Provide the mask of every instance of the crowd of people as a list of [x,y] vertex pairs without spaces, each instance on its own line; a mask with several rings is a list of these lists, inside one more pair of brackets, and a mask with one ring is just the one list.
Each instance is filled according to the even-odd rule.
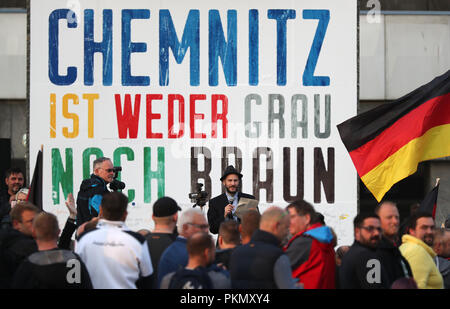
[[450,232],[447,220],[445,228],[437,228],[431,214],[416,211],[409,217],[402,231],[396,203],[389,201],[381,202],[372,213],[359,213],[354,219],[354,243],[350,246],[337,246],[337,235],[310,203],[303,200],[294,201],[285,208],[273,206],[260,213],[257,207],[236,212],[240,198],[254,199],[253,196],[239,192],[239,186],[242,176],[233,166],[228,166],[221,179],[225,193],[210,200],[207,216],[198,208],[190,208],[183,211],[175,200],[167,196],[159,199],[152,205],[153,230],[132,231],[126,225],[128,198],[122,192],[109,192],[108,185],[112,180],[113,166],[109,158],[99,158],[94,163],[91,178],[82,182],[76,203],[71,193],[66,202],[69,216],[61,233],[56,215],[43,211],[27,201],[24,187],[24,173],[19,169],[8,169],[5,179],[6,188],[0,196],[0,288],[33,288],[132,289],[138,288],[159,289],[415,289],[435,289],[450,288]]

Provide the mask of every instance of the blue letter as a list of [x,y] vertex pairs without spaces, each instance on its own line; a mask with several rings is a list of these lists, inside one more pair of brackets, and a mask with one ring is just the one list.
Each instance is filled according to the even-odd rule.
[[268,18],[277,20],[277,85],[281,86],[286,85],[286,30],[287,19],[295,19],[296,15],[295,10],[273,10],[268,10]]
[[187,50],[190,46],[190,86],[198,86],[200,78],[199,75],[199,42],[200,38],[199,33],[199,28],[200,24],[199,19],[199,10],[190,10],[183,33],[181,44],[178,39],[169,10],[160,10],[160,27],[159,31],[160,53],[160,71],[159,82],[161,86],[167,86],[169,83],[169,47],[171,48],[175,59],[179,65],[183,60]]
[[131,42],[131,19],[150,19],[150,10],[141,9],[131,10],[127,9],[122,11],[122,85],[127,86],[146,86],[150,85],[150,76],[131,76],[131,65],[130,63],[131,53],[138,52],[146,52],[147,48],[147,43],[137,43]]
[[228,86],[237,86],[237,16],[236,10],[228,10],[227,15],[227,34],[228,42],[225,41],[223,29],[218,10],[210,10],[209,13],[209,86],[218,86],[218,57],[220,57],[224,71],[226,82]]
[[103,42],[94,42],[94,24],[93,17],[94,11],[91,9],[85,9],[84,14],[85,27],[84,30],[84,85],[93,85],[94,53],[98,52],[102,53],[103,63],[103,85],[108,86],[112,85],[112,55],[113,51],[112,44],[112,10],[103,10]]
[[77,67],[67,67],[67,75],[59,75],[58,70],[59,55],[58,50],[59,46],[59,42],[58,38],[59,34],[59,19],[66,19],[68,20],[67,24],[68,28],[76,28],[77,24],[76,19],[70,21],[67,17],[71,14],[70,16],[75,16],[74,12],[68,9],[57,9],[52,12],[49,17],[49,57],[48,61],[49,67],[49,78],[52,83],[56,85],[69,85],[75,82],[77,75]]
[[327,28],[329,22],[330,16],[329,10],[303,10],[303,19],[319,19],[319,21],[313,42],[311,48],[307,61],[303,75],[303,86],[330,86],[330,80],[329,76],[314,76],[315,69],[321,49]]
[[252,8],[249,12],[249,84],[254,86],[258,85],[259,79],[258,80],[259,74],[259,19],[258,10]]

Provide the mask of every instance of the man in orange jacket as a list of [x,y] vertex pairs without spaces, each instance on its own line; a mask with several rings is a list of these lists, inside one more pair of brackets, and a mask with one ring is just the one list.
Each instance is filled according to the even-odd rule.
[[330,228],[320,223],[317,219],[317,215],[312,205],[302,199],[294,202],[287,207],[290,218],[290,232],[293,236],[284,249],[291,262],[292,276],[299,279],[305,289],[335,289],[335,267],[334,236]]

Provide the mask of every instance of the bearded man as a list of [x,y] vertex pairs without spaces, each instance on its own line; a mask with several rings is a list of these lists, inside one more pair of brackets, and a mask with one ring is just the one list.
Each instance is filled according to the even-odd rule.
[[239,187],[242,176],[231,164],[225,170],[224,174],[220,179],[225,189],[225,193],[215,197],[209,201],[209,206],[207,215],[211,233],[218,234],[220,224],[226,220],[230,220],[239,221],[239,218],[235,214],[236,209],[240,198],[256,199],[253,195],[246,194],[239,191]]

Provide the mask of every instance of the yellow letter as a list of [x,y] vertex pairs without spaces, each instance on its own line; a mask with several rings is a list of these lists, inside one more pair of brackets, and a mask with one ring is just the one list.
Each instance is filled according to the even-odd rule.
[[56,97],[55,93],[51,93],[50,96],[50,136],[51,138],[55,138],[56,136]]
[[88,101],[88,138],[93,138],[94,134],[94,100],[99,99],[99,94],[95,93],[93,94],[83,94],[83,99],[87,99]]
[[66,127],[63,128],[63,135],[67,138],[75,138],[78,136],[79,132],[79,118],[77,114],[71,113],[68,112],[68,100],[72,100],[74,105],[78,105],[79,101],[78,96],[75,94],[70,93],[63,96],[63,116],[67,119],[72,119],[73,121],[73,131],[69,132],[68,128]]

